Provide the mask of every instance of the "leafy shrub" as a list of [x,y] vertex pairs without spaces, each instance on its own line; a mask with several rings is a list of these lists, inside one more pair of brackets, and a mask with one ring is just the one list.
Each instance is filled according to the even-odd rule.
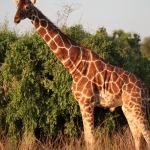
[[[5,131],[9,133],[10,137],[15,139],[17,137],[21,134],[27,134],[29,131],[34,133],[38,137],[41,133],[43,137],[51,138],[56,136],[61,129],[64,134],[71,136],[75,135],[80,128],[82,129],[82,123],[81,116],[78,104],[72,95],[71,88],[72,78],[61,63],[49,49],[49,48],[39,35],[33,31],[27,32],[21,35],[17,35],[17,30],[9,29],[7,21],[0,25],[0,61],[1,65],[0,70],[0,98],[1,96],[0,105],[0,124]],[[134,73],[142,79],[147,85],[150,90],[150,63],[148,59],[142,56],[140,52],[140,44],[139,46],[140,37],[136,34],[126,33],[122,30],[115,30],[112,36],[108,36],[106,29],[102,28],[98,29],[94,35],[84,30],[83,25],[75,25],[71,27],[62,27],[63,31],[76,41],[81,43],[97,52],[102,58],[106,59],[110,63],[125,68],[125,69]],[[99,109],[95,110],[95,127],[105,120],[104,125],[111,130],[117,127],[116,124],[123,125],[126,123],[125,119],[119,108],[114,113],[110,113],[107,109]],[[118,117],[113,117],[114,115]]]

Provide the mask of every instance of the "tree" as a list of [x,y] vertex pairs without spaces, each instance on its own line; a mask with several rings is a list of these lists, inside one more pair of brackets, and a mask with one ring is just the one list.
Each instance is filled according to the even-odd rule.
[[143,55],[149,59],[150,59],[150,37],[146,37],[142,43],[141,44],[141,51]]
[[66,26],[66,24],[70,14],[75,10],[79,9],[81,5],[77,3],[73,3],[73,2],[70,4],[67,3],[60,0],[60,3],[56,5],[60,5],[61,7],[61,9],[57,11],[57,19],[56,24],[60,26]]

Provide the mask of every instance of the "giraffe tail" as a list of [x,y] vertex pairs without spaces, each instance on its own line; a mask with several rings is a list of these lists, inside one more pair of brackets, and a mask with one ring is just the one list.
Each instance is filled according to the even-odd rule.
[[149,93],[147,92],[146,105],[146,109],[147,119],[150,124],[150,106],[149,108],[150,103],[150,99],[148,97]]
[[149,103],[150,103],[148,99],[146,103],[148,103],[146,105],[146,109],[147,119],[149,122],[150,124],[150,110]]

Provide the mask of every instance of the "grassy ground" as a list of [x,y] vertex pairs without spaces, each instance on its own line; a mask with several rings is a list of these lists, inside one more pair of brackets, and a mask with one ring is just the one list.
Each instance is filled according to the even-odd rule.
[[[70,139],[65,137],[60,133],[55,140],[51,144],[48,140],[44,143],[43,143],[35,138],[33,134],[29,133],[28,135],[21,140],[18,140],[18,144],[16,145],[12,143],[8,140],[7,136],[1,136],[0,141],[0,150],[85,150],[83,134],[78,138],[74,138]],[[112,136],[110,136],[108,132],[104,129],[96,129],[95,133],[96,137],[96,141],[95,146],[96,146],[96,150],[135,150],[134,146],[134,142],[131,134],[129,128],[123,128],[125,129],[116,132],[114,131],[112,132]],[[143,142],[142,146],[142,150],[146,150],[144,142]]]

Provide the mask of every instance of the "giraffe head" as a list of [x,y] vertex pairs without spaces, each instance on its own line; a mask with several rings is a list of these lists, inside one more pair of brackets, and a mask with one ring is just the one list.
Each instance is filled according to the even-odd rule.
[[14,23],[19,23],[22,19],[29,18],[33,18],[34,17],[33,13],[34,15],[33,10],[34,12],[34,6],[38,1],[39,0],[35,0],[32,2],[29,0],[14,0],[14,4],[15,3],[17,7],[17,11],[15,16],[14,19]]

